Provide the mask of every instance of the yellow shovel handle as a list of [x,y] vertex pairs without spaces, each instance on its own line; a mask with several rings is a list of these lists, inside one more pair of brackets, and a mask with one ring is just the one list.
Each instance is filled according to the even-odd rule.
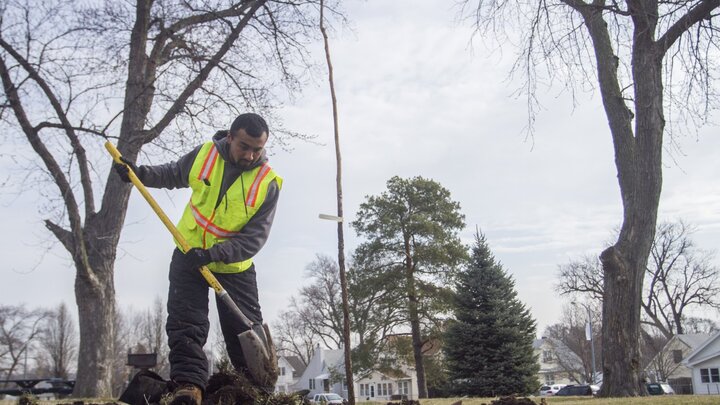
[[[155,200],[130,167],[128,165],[128,174],[131,181],[146,200],[170,232],[181,247],[184,252],[187,252],[191,247],[182,235],[160,207]],[[224,289],[213,274],[206,266],[201,266],[200,272],[208,283],[215,291],[220,296],[227,294]],[[112,143],[108,141],[104,145],[116,163],[126,165],[121,159],[121,154]]]

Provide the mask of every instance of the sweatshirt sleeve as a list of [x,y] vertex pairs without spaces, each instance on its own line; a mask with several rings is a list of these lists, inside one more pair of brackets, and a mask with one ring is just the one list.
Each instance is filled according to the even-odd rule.
[[212,261],[219,261],[225,263],[232,263],[242,261],[251,258],[257,254],[267,241],[273,222],[279,196],[279,187],[274,179],[269,185],[266,197],[262,205],[258,211],[241,230],[237,236],[212,246],[209,250]]
[[195,159],[202,145],[200,145],[176,161],[154,166],[144,165],[138,167],[138,176],[145,186],[155,188],[164,188],[168,189],[185,188],[189,186],[189,174]]

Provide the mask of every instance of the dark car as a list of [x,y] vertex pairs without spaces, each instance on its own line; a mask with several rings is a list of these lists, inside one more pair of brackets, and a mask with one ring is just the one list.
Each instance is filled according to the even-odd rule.
[[560,389],[554,396],[592,396],[596,394],[598,390],[598,387],[593,385],[588,385],[568,385]]
[[649,395],[674,395],[675,393],[673,389],[669,384],[665,383],[647,383],[646,386]]

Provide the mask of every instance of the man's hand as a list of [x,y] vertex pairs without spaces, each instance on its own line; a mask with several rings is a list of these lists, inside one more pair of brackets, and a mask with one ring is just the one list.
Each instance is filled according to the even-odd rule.
[[198,267],[204,266],[212,262],[210,255],[209,250],[204,249],[200,248],[192,248],[185,253],[185,256],[190,264],[194,267]]
[[125,164],[113,163],[113,167],[122,180],[127,183],[131,182],[129,175],[129,171],[128,166],[139,178],[137,166],[125,158],[121,156],[120,160]]

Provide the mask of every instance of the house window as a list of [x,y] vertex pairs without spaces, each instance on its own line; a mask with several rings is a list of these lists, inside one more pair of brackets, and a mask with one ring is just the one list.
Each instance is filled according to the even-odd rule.
[[713,383],[720,382],[720,369],[716,368],[712,368],[708,369],[700,369],[701,381],[703,383]]
[[348,380],[344,379],[342,381],[342,389],[345,391],[347,391],[348,387],[347,385],[347,381]]
[[402,394],[409,395],[409,382],[407,381],[399,381],[398,384],[398,394]]
[[315,388],[315,380],[313,379],[309,379],[309,384],[308,388],[311,390],[314,390]]
[[550,373],[544,375],[546,385],[551,385],[555,383],[554,374]]
[[280,370],[280,374],[281,376],[285,376],[286,372],[286,371],[285,367],[281,367]]
[[553,354],[551,350],[543,350],[543,361],[545,362],[549,362],[553,361]]
[[360,396],[363,397],[374,397],[374,386],[368,383],[364,384],[360,384]]
[[674,364],[680,364],[683,358],[682,350],[674,350],[672,352]]

